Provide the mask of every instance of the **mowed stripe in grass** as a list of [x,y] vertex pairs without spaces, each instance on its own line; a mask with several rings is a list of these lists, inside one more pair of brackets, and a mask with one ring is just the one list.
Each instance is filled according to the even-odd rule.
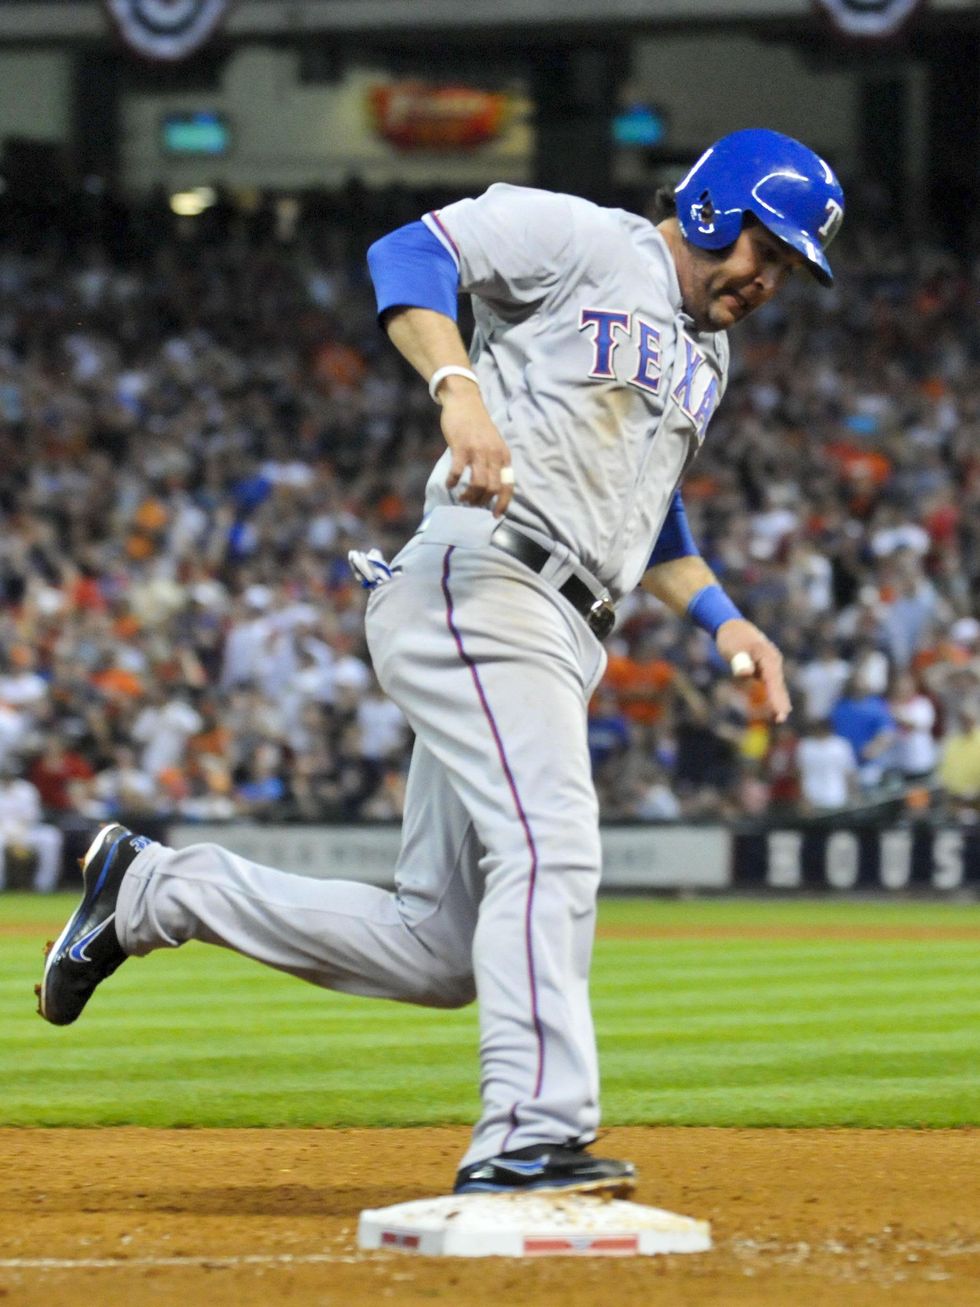
[[[649,939],[631,942],[596,985],[605,1098],[615,1105],[617,1121],[683,1124],[804,1126],[827,1125],[899,1126],[976,1124],[980,1119],[975,1070],[980,1052],[980,990],[976,985],[980,940],[896,940],[874,937],[875,929],[977,925],[976,909],[914,904],[856,905],[852,918],[843,903],[812,905],[835,925],[864,925],[868,940],[831,938],[824,942],[779,938],[780,924],[802,925],[804,904],[707,904],[711,925],[739,923],[774,930],[770,939]],[[630,976],[646,970],[658,992],[640,997]],[[673,905],[676,921],[688,905]]]
[[[907,1126],[980,1124],[975,1070],[980,1052],[980,999],[976,979],[980,954],[980,911],[971,906],[904,903],[675,901],[603,900],[600,921],[615,928],[616,937],[597,940],[593,992],[603,1071],[605,1123]],[[68,915],[73,899],[0,898],[1,1119],[7,1124],[288,1125],[403,1125],[472,1120],[478,1109],[476,1010],[433,1011],[327,993],[220,950],[194,945],[128,963],[109,981],[74,1028],[54,1030],[33,1015],[32,985],[39,976],[43,927]],[[894,940],[875,931],[976,928],[978,937]],[[867,933],[869,938],[787,938],[787,929],[824,924]],[[711,935],[735,925],[750,932],[743,939]],[[34,937],[22,933],[33,921],[40,928]],[[683,934],[661,937],[665,925]]]
[[[3,1022],[10,1037],[0,1061],[0,1115],[9,1124],[285,1125],[398,1124],[471,1119],[476,1109],[476,1035],[472,1012],[445,1013],[328,993],[221,950],[191,944],[177,954],[163,952],[128,963],[99,991],[75,1026],[52,1029],[29,1011]],[[8,940],[3,940],[0,976],[8,977]],[[0,990],[0,1008],[9,1013],[10,995],[6,985]]]

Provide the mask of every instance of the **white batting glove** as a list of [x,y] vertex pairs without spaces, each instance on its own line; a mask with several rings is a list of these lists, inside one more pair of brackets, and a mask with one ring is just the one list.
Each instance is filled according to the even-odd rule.
[[391,580],[393,575],[393,571],[378,548],[373,548],[366,552],[353,550],[348,552],[348,559],[352,572],[364,589],[373,590]]

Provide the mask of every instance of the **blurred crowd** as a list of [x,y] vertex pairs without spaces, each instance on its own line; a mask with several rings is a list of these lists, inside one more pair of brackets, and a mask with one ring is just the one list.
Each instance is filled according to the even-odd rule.
[[[50,881],[58,830],[66,821],[151,816],[192,821],[398,819],[412,735],[375,681],[362,637],[363,594],[346,566],[348,548],[397,549],[415,529],[426,478],[442,447],[435,407],[378,331],[362,254],[371,238],[448,197],[351,189],[240,207],[224,198],[197,218],[174,218],[160,195],[131,208],[95,195],[37,221],[0,209],[0,839],[7,848],[36,841],[39,883]],[[857,224],[836,246],[837,288],[827,293],[801,279],[733,334],[733,380],[683,491],[695,538],[734,599],[783,649],[796,711],[788,725],[771,727],[754,683],[734,682],[707,638],[639,592],[624,603],[589,724],[594,770],[606,817],[657,821],[864,809],[897,795],[911,806],[974,819],[980,797],[980,319],[980,267],[940,249],[888,240]]]

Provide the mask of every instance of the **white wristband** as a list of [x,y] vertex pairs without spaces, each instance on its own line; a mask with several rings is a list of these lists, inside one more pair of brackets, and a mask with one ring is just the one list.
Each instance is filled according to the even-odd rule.
[[458,375],[470,380],[479,388],[479,379],[473,371],[464,367],[455,365],[447,365],[436,370],[432,375],[429,381],[429,394],[434,402],[439,402],[437,396],[438,387],[445,378],[452,375]]

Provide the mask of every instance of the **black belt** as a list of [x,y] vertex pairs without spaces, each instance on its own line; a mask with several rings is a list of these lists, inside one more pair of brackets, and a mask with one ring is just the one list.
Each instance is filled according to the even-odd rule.
[[[597,638],[602,641],[611,632],[615,619],[615,610],[609,597],[604,595],[597,596],[578,576],[571,574],[556,590],[582,615]],[[490,538],[492,544],[519,561],[536,573],[541,573],[552,557],[551,551],[520,531],[506,523],[500,523],[493,531]]]

